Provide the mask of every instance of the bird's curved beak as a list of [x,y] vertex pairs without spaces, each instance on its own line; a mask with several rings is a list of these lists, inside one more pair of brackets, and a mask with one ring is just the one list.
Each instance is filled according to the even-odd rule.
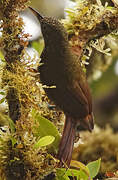
[[29,8],[38,19],[40,22],[43,18],[43,16],[39,14],[36,10],[31,7],[29,7]]

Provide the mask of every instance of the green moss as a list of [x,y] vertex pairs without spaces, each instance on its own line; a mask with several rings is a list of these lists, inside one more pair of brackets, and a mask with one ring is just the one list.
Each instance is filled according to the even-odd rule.
[[[114,50],[117,50],[117,47],[113,45],[117,42],[117,33],[112,32],[114,30],[113,29],[118,26],[112,20],[109,20],[109,17],[117,17],[118,10],[117,6],[111,6],[107,2],[103,3],[103,1],[97,0],[93,1],[85,0],[76,0],[75,3],[75,7],[73,8],[66,9],[67,13],[67,18],[61,21],[64,25],[67,30],[69,37],[70,44],[74,53],[79,57],[81,57],[80,61],[82,62],[83,70],[87,69],[87,75],[92,82],[93,79],[97,79],[99,78],[98,73],[101,74],[111,65],[112,61],[112,56],[114,56]],[[112,33],[112,36],[108,35],[111,31]],[[116,39],[113,39],[113,33],[115,38]],[[104,24],[102,28],[102,23]],[[111,26],[111,22],[113,23]],[[90,66],[88,66],[89,64],[90,62]]]
[[[81,137],[84,143],[84,144],[79,145],[79,146],[75,151],[75,156],[77,155],[76,153],[78,153],[78,160],[86,164],[87,163],[95,160],[99,158],[101,158],[101,165],[100,174],[104,174],[109,171],[113,172],[113,171],[117,170],[118,156],[118,143],[117,141],[118,133],[114,133],[110,127],[106,127],[106,129],[101,129],[97,127],[96,127],[93,133],[91,134],[87,132],[83,132],[83,134],[81,134]],[[89,135],[89,139],[88,141],[88,137]]]

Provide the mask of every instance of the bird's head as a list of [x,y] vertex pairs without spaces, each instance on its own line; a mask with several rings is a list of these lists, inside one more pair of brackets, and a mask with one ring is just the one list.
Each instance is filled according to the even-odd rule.
[[58,20],[51,17],[47,17],[40,15],[37,11],[30,7],[29,7],[30,9],[38,19],[41,25],[41,28],[44,39],[45,41],[49,40],[48,41],[53,38],[54,41],[57,41],[59,38],[59,42],[61,39],[65,39],[66,38],[67,40],[67,34],[63,26]]

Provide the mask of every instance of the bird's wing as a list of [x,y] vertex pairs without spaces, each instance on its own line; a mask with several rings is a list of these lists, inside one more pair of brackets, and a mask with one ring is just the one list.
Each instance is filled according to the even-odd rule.
[[73,81],[72,85],[68,87],[68,90],[71,91],[71,92],[73,96],[74,97],[80,101],[80,103],[86,105],[84,104],[88,104],[87,98],[86,97],[80,86],[78,82],[74,81]]
[[85,81],[87,82],[83,81],[79,83],[79,87],[80,87],[84,95],[85,96],[88,103],[89,108],[89,112],[91,115],[92,109],[92,98],[89,86],[87,81]]
[[73,81],[72,85],[67,87],[67,89],[69,93],[74,100],[75,98],[77,102],[78,100],[78,107],[82,107],[81,106],[85,108],[82,108],[86,115],[92,112],[92,103],[90,91],[88,86],[87,83],[83,82]]
[[[93,120],[92,107],[92,100],[88,84],[85,82],[79,82],[79,84],[76,80],[71,87],[69,85],[68,89],[68,93],[69,93],[71,97],[71,101],[75,102],[75,98],[78,103],[77,107],[75,106],[73,110],[76,115],[77,118],[77,116],[83,119],[82,120],[81,122],[80,120],[80,127],[85,128],[83,129],[88,129],[89,131],[93,131],[92,130],[94,126]],[[73,106],[71,107],[73,108]]]

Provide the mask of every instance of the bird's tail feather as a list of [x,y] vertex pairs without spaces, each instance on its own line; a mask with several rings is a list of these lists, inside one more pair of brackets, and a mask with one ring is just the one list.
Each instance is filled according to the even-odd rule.
[[81,122],[81,126],[85,127],[84,128],[84,129],[88,129],[91,133],[94,128],[94,118],[92,113],[90,114],[88,114]]
[[71,118],[67,116],[65,122],[65,124],[62,137],[60,142],[58,155],[57,156],[60,161],[60,166],[64,163],[69,167],[72,155],[73,148],[75,137],[75,125],[73,123]]

